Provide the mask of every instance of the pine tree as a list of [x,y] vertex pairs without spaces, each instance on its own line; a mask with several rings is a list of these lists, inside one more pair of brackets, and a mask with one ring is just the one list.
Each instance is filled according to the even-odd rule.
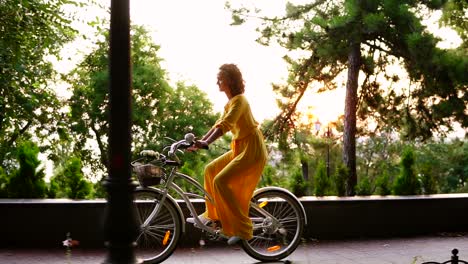
[[13,172],[8,185],[8,194],[10,198],[42,198],[46,197],[47,189],[44,178],[45,176],[44,169],[40,166],[41,163],[38,157],[39,149],[36,144],[30,141],[26,141],[19,144],[16,156],[19,164],[19,168]]
[[315,175],[314,176],[314,192],[316,196],[324,196],[328,194],[329,192],[330,182],[326,174],[326,167],[323,161],[320,161],[317,166]]
[[[294,113],[299,102],[307,90],[322,91],[332,90],[344,86],[346,90],[343,143],[343,160],[349,171],[347,183],[347,195],[353,195],[357,183],[356,164],[356,138],[359,122],[376,122],[378,127],[398,129],[409,139],[418,138],[427,139],[442,126],[451,127],[453,121],[458,121],[464,127],[468,127],[468,116],[466,109],[468,78],[468,57],[465,43],[458,49],[441,49],[437,45],[440,40],[429,33],[422,21],[425,14],[444,9],[447,5],[461,2],[457,0],[442,1],[438,0],[421,1],[405,0],[352,0],[332,1],[318,0],[302,5],[286,4],[286,15],[279,17],[261,17],[262,23],[258,30],[262,34],[257,41],[268,46],[274,40],[289,51],[299,51],[303,56],[298,57],[284,56],[290,67],[290,74],[287,85],[274,85],[273,89],[283,98],[279,100],[282,113],[276,118],[273,130],[269,137],[281,137],[295,127]],[[241,24],[253,16],[251,11],[245,8],[235,9],[228,5],[232,10],[234,24]],[[461,21],[467,21],[467,6],[458,4],[455,15],[447,19],[455,17]],[[397,64],[402,68],[402,72],[390,72],[389,67]],[[463,29],[464,22],[456,22],[459,28]],[[341,80],[343,76],[347,77],[344,85]]]
[[400,163],[401,169],[401,173],[397,178],[393,190],[395,195],[413,195],[421,193],[421,186],[416,174],[414,170],[414,161],[415,163],[414,152],[411,147],[406,147],[403,151]]

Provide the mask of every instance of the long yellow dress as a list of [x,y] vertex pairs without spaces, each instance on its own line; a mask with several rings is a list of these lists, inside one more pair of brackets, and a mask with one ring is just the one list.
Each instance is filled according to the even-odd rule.
[[222,225],[223,233],[228,236],[237,236],[243,239],[248,240],[252,238],[252,223],[248,216],[250,200],[259,180],[267,159],[267,152],[262,133],[258,128],[258,124],[253,117],[249,104],[244,95],[240,94],[230,99],[226,105],[222,117],[215,123],[214,127],[220,128],[224,134],[230,130],[233,136],[231,144],[231,150],[217,158],[207,165],[205,169],[204,184],[206,190],[214,199],[214,206],[211,202],[206,202],[206,210],[204,216],[214,220],[219,220]]

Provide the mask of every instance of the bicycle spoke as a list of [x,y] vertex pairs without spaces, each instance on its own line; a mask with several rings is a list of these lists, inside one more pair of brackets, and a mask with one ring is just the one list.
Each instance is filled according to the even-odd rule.
[[174,229],[174,224],[168,224],[166,225],[154,225],[149,228],[149,230],[170,230]]
[[293,217],[288,217],[290,218],[286,218],[278,219],[281,224],[283,225],[287,223],[297,223],[297,218]]
[[249,214],[253,224],[254,235],[252,239],[243,243],[243,247],[250,256],[262,261],[274,261],[283,258],[291,253],[298,246],[303,228],[303,223],[301,217],[300,207],[294,204],[296,201],[292,199],[290,195],[280,190],[266,191],[255,196],[253,201],[257,206],[251,207]]
[[[159,203],[158,198],[162,194],[149,190],[135,191],[135,202],[137,214],[136,213],[140,226],[140,232],[136,240],[137,246],[135,249],[135,254],[137,258],[149,263],[158,263],[167,258],[174,250],[181,232],[180,221],[177,219],[180,219],[175,206],[169,202]],[[153,211],[160,206],[158,213],[152,216]],[[143,226],[144,223],[148,223],[147,224]],[[147,218],[152,217],[152,219]]]

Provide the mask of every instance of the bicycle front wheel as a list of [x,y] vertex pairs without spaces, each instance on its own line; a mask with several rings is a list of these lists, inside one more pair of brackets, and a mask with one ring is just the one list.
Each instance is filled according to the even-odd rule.
[[242,242],[242,246],[246,252],[252,257],[261,261],[277,261],[286,257],[292,253],[299,245],[304,227],[305,217],[298,201],[287,192],[276,189],[258,193],[252,198],[251,205],[254,204],[257,206],[251,206],[249,213],[253,226],[253,237],[251,240]]
[[[162,195],[158,192],[144,189],[134,191],[134,198],[137,214],[138,223],[140,228],[136,242],[135,254],[138,260],[143,263],[160,263],[169,257],[175,250],[182,231],[181,217],[177,209],[172,200],[167,198],[161,205],[160,200]],[[151,220],[147,220],[155,209],[159,208],[156,215]]]

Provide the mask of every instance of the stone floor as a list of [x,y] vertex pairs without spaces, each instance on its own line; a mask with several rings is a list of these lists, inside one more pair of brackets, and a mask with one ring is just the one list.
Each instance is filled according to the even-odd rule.
[[[288,257],[278,263],[298,263],[343,264],[420,264],[427,261],[444,262],[450,259],[452,255],[451,251],[456,247],[459,251],[458,257],[462,260],[468,261],[468,234],[435,234],[437,235],[403,238],[370,239],[325,241],[319,241],[315,240],[305,241]],[[106,249],[83,249],[78,247],[72,249],[71,255],[67,257],[65,249],[28,249],[6,248],[0,249],[0,264],[58,264],[68,263],[72,264],[103,263],[107,253]],[[220,242],[216,243],[212,242],[203,247],[191,248],[179,248],[163,263],[205,264],[217,263],[231,264],[259,263],[250,257],[240,248],[236,246],[229,246]]]

